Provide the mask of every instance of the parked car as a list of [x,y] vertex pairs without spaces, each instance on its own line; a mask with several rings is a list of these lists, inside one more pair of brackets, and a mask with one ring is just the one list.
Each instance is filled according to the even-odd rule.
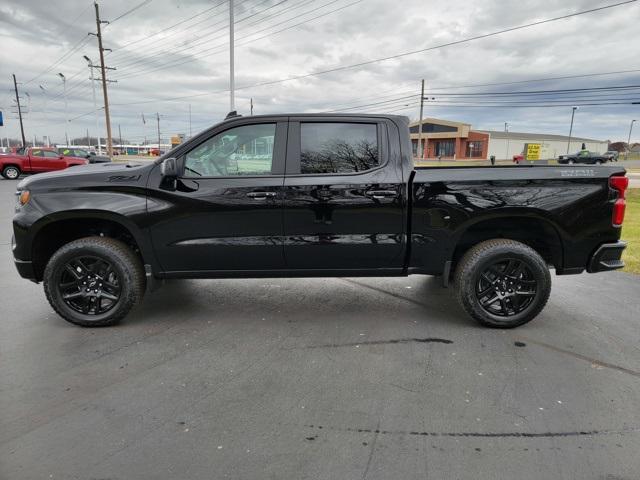
[[603,164],[611,160],[607,156],[585,150],[582,150],[574,154],[562,155],[558,158],[558,164],[575,164],[579,163],[584,164]]
[[617,162],[619,158],[619,152],[614,150],[609,150],[603,154],[604,157],[608,159],[608,161],[615,161]]
[[57,150],[59,154],[69,157],[83,158],[88,160],[90,164],[91,163],[102,163],[111,162],[111,158],[107,156],[97,155],[92,151],[88,151],[84,149],[75,147],[58,147]]
[[0,156],[0,171],[3,177],[7,179],[17,179],[22,173],[39,173],[65,169],[71,166],[87,165],[88,161],[83,159],[61,155],[52,149],[42,148],[28,148],[20,150],[23,154],[9,154]]
[[485,326],[508,328],[525,324],[541,312],[549,297],[551,287],[550,264],[558,275],[601,272],[621,268],[625,243],[620,240],[628,181],[623,167],[609,166],[597,168],[546,166],[523,168],[517,166],[414,168],[408,118],[400,116],[307,114],[235,117],[204,131],[153,162],[140,165],[110,164],[88,166],[26,178],[18,185],[13,246],[16,267],[21,276],[44,284],[44,291],[54,310],[69,322],[84,326],[115,325],[160,279],[175,278],[438,275],[447,287],[453,274],[456,295],[464,311]]
[[513,162],[517,164],[521,164],[524,163],[524,156],[521,152],[520,154],[513,155]]

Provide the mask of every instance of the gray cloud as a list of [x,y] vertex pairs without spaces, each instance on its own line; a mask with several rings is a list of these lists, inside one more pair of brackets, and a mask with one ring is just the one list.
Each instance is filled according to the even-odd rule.
[[[236,104],[241,113],[248,113],[250,97],[254,99],[255,113],[329,110],[351,105],[363,105],[419,92],[420,78],[426,78],[428,92],[458,86],[640,68],[637,26],[640,8],[635,4],[468,43],[347,70],[282,83],[238,90]],[[295,16],[326,4],[331,0],[236,0],[236,20],[249,17],[236,25],[236,84],[241,87],[432,46],[521,24],[603,5],[604,0],[583,0],[571,5],[561,1],[520,0],[515,7],[513,2],[490,0],[482,2],[415,0],[366,0],[305,24],[255,41],[251,40],[309,18],[349,4],[354,0],[340,0],[300,17]],[[191,104],[193,132],[219,121],[228,112],[228,46],[225,5],[220,1],[155,0],[104,29],[105,46],[115,49],[106,60],[118,70],[109,76],[119,82],[109,86],[114,132],[120,124],[124,136],[137,141],[155,135],[151,117],[160,112],[163,136],[188,131],[188,111]],[[0,135],[17,137],[19,130],[11,109],[11,72],[23,83],[35,77],[95,28],[92,4],[85,0],[5,0],[0,8],[0,106],[8,117]],[[95,40],[90,37],[84,46],[49,71],[21,88],[31,95],[30,110],[25,116],[27,135],[49,135],[61,142],[64,136],[64,105],[59,70],[68,77],[69,133],[76,137],[95,130],[88,69],[82,55],[97,59]],[[472,108],[427,104],[426,115],[464,121],[478,128],[501,129],[507,120],[512,130],[567,133],[571,108]],[[639,106],[582,107],[576,116],[574,134],[604,139],[625,139],[630,119],[640,117]],[[640,84],[638,73],[458,90],[463,91],[508,91]],[[136,5],[128,0],[111,0],[100,5],[103,18],[112,19]],[[382,104],[377,111],[394,110],[415,118],[418,112],[415,98]],[[151,35],[206,9],[212,10],[162,34]],[[209,94],[170,102],[162,99],[201,94]],[[140,118],[143,111],[147,119],[146,127]],[[46,88],[46,96],[39,90],[40,83]]]

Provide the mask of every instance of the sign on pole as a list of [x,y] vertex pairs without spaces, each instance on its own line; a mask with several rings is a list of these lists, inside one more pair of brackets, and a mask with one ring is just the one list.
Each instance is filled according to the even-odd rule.
[[4,126],[3,121],[3,113],[4,112],[0,111],[0,126]]

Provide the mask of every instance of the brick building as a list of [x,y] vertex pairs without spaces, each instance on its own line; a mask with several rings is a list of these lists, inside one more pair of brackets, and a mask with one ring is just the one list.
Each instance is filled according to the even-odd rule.
[[[422,124],[422,139],[425,159],[433,159],[437,158],[461,160],[468,159],[487,159],[489,143],[489,134],[472,130],[470,124],[431,118],[424,118]],[[416,152],[419,133],[418,121],[410,123],[410,134],[413,146],[414,156],[419,157]]]

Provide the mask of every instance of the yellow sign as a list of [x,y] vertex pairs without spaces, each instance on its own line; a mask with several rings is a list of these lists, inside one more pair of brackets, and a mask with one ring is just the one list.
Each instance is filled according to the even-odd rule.
[[541,144],[539,144],[527,143],[525,146],[526,160],[540,160],[541,156]]

